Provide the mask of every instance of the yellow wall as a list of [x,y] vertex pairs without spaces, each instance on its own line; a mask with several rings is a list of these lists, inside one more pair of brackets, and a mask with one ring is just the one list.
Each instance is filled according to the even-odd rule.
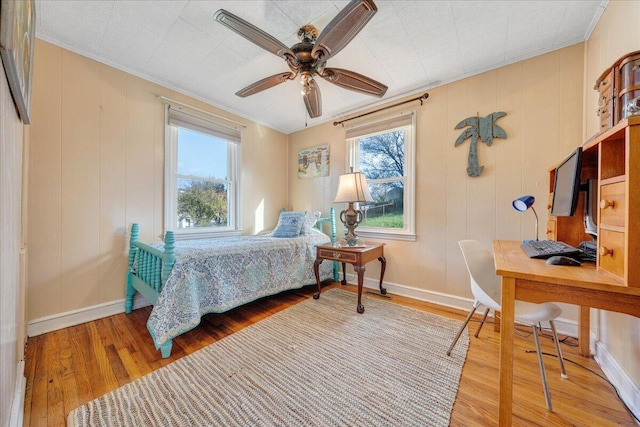
[[[585,93],[585,136],[590,136],[598,131],[598,118],[596,112],[598,97],[597,92],[593,88],[598,77],[617,60],[629,52],[640,50],[640,32],[638,28],[640,21],[640,1],[610,1],[598,24],[585,46],[585,74],[586,78]],[[592,324],[605,349],[636,384],[640,384],[640,319],[625,315],[601,311]]]
[[[411,289],[411,295],[434,296],[433,292],[471,298],[465,266],[457,244],[458,240],[469,238],[478,239],[490,249],[492,239],[514,239],[533,238],[535,221],[532,212],[520,213],[512,209],[511,200],[525,194],[532,194],[538,199],[535,206],[540,217],[540,234],[544,238],[548,187],[548,168],[582,143],[583,46],[579,44],[430,90],[423,107],[417,102],[396,109],[415,109],[417,113],[416,166],[416,242],[386,240],[385,255],[388,261],[384,280]],[[313,209],[333,205],[338,175],[345,172],[345,137],[343,128],[327,123],[289,135],[290,202],[293,209]],[[507,133],[507,139],[495,139],[492,146],[478,142],[479,163],[485,167],[480,177],[470,178],[466,173],[469,142],[454,148],[454,143],[461,131],[453,128],[464,118],[477,115],[484,116],[502,110],[508,114],[497,122]],[[295,164],[299,150],[330,143],[331,178],[297,179]],[[366,275],[374,279],[380,273],[376,262],[367,267]],[[344,205],[334,205],[337,211],[344,209]]]
[[124,297],[127,235],[132,222],[140,223],[142,241],[157,241],[163,230],[164,128],[164,104],[155,95],[164,95],[247,124],[242,141],[242,224],[245,235],[275,226],[280,208],[287,206],[287,136],[105,65],[37,39],[35,54],[29,174],[29,247],[27,301],[27,320],[32,320],[115,301]]

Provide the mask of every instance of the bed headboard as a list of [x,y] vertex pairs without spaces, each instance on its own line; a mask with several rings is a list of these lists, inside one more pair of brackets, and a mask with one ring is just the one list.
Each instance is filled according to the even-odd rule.
[[[322,217],[318,218],[314,227],[329,236],[333,245],[336,245],[337,241],[336,221],[335,210],[332,206],[329,210],[329,217]],[[339,265],[337,261],[333,261],[333,277],[335,282],[339,282]],[[329,225],[329,234],[324,230],[324,226],[327,222]],[[281,211],[285,211],[284,207]]]
[[336,222],[335,215],[335,209],[331,206],[329,213],[329,217],[320,217],[317,221],[315,227],[324,233],[323,226],[326,222],[330,224],[330,231],[329,235],[333,244],[335,244],[337,240]]
[[[335,210],[332,206],[329,210],[329,217],[321,217],[316,221],[315,227],[321,231],[326,233],[323,229],[324,223],[329,223],[330,228],[330,232],[329,234],[332,244],[336,245],[337,241],[336,220],[335,214]],[[337,261],[333,261],[333,277],[335,282],[338,282],[339,278],[339,266]]]

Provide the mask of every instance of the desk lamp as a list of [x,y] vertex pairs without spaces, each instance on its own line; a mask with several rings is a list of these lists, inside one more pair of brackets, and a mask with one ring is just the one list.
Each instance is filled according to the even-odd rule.
[[535,223],[536,241],[540,240],[539,239],[538,230],[538,217],[533,205],[535,201],[534,197],[530,195],[527,195],[519,197],[512,202],[514,209],[520,212],[524,212],[528,209],[531,208],[535,216],[536,221]]
[[359,240],[354,230],[362,220],[363,216],[362,211],[354,209],[354,203],[359,202],[371,202],[373,199],[369,191],[365,175],[361,172],[350,172],[339,177],[339,182],[337,194],[334,203],[348,203],[348,208],[341,212],[339,217],[347,231],[345,238],[348,246],[356,246]]

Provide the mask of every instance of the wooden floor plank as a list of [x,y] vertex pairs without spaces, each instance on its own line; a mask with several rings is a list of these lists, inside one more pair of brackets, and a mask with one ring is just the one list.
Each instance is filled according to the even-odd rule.
[[[85,324],[82,324],[68,328],[70,345],[71,352],[77,391],[78,394],[77,399],[80,405],[94,398],[94,395],[89,377],[89,372],[87,369],[87,364],[89,361],[89,347],[88,338],[86,332]],[[49,338],[49,333],[44,336]]]
[[78,398],[78,390],[76,382],[76,378],[75,369],[73,365],[73,352],[70,338],[69,329],[61,329],[59,334],[60,342],[60,362],[63,368],[62,383],[62,387],[64,407],[64,417],[72,410],[80,405]]
[[29,338],[27,348],[32,347],[34,359],[29,359],[25,357],[25,374],[27,377],[27,391],[25,394],[25,411],[30,413],[24,417],[24,426],[47,426],[47,359],[44,353],[44,345],[48,337],[42,336],[35,339]]
[[[174,350],[169,358],[163,360],[150,337],[145,323],[152,308],[144,307],[126,315],[122,314],[32,338],[28,340],[25,369],[27,387],[25,398],[24,426],[64,426],[63,420],[73,405],[77,406],[208,345],[290,306],[310,298],[317,289],[311,286],[263,299],[227,313],[206,315],[198,327],[174,340]],[[586,369],[602,374],[594,360],[580,357],[575,340],[567,338],[562,346],[565,358],[573,360],[584,368],[571,363],[566,364],[568,379],[561,379],[557,360],[551,356],[544,357],[554,409],[552,413],[546,409],[537,360],[529,329],[518,328],[522,336],[516,335],[514,346],[514,426],[637,426],[608,383]],[[451,426],[484,426],[497,424],[499,332],[489,325],[483,328],[479,338],[472,337],[478,325],[475,321],[471,326],[470,344],[450,422]],[[403,297],[391,295],[391,302],[461,320],[466,314],[461,311]],[[49,399],[60,402],[59,389],[63,395],[64,417],[59,416],[59,409],[47,410]],[[555,347],[546,332],[542,340],[543,352],[555,354]],[[355,287],[335,284],[323,288],[341,287],[355,293]],[[55,388],[49,389],[50,372],[54,373]],[[48,354],[52,350],[58,355],[59,361]]]
[[100,389],[98,396],[107,392],[102,390],[112,390],[116,388],[120,385],[117,380],[114,371],[114,367],[111,363],[107,355],[107,350],[102,339],[98,331],[99,321],[85,323],[89,335],[90,345],[94,358],[95,364],[92,364],[92,387],[97,393]]
[[[33,404],[33,391],[35,376],[35,371],[36,363],[25,363],[24,374],[26,379],[25,383],[25,404],[23,420],[23,426],[30,426],[31,422],[30,423],[31,409],[26,407],[27,403]],[[38,361],[38,355],[37,350],[39,341],[42,341],[42,337],[36,336],[37,337],[30,338],[25,349],[25,360],[34,361]]]
[[47,421],[52,420],[57,424],[65,422],[66,418],[64,411],[63,380],[64,368],[61,359],[61,347],[64,331],[59,330],[51,333],[53,339],[48,340],[45,351],[47,356],[47,376],[48,380],[47,389],[47,402],[48,410]]

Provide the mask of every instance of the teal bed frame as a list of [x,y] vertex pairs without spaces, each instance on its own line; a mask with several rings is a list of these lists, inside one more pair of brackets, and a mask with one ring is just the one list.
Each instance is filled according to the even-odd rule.
[[[164,249],[158,248],[139,241],[139,224],[133,223],[131,229],[126,286],[125,305],[125,313],[131,313],[133,309],[133,299],[137,290],[150,304],[155,305],[165,283],[176,261],[175,254],[175,237],[173,231],[166,231],[164,238]],[[324,233],[324,224],[328,223],[330,228],[329,236],[332,243],[336,244],[336,225],[334,208],[330,208],[329,217],[322,217],[317,220],[315,227]],[[163,359],[170,356],[172,345],[172,339],[159,346]],[[333,263],[333,279],[336,283],[339,279],[338,262]]]

